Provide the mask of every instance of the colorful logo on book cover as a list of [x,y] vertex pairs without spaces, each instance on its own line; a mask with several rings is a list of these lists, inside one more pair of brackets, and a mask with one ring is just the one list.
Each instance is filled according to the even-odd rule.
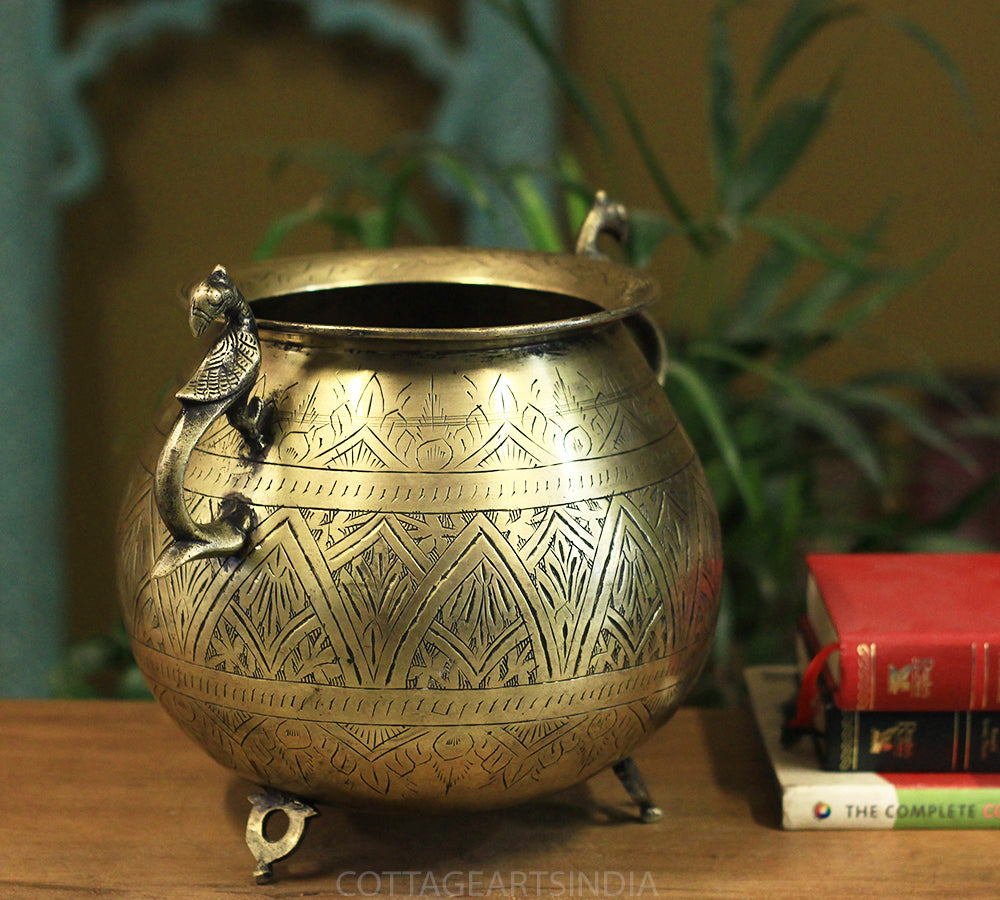
[[935,662],[933,658],[917,658],[913,657],[909,665],[903,666],[898,668],[890,664],[888,668],[888,690],[890,695],[908,694],[915,698],[925,699],[931,696],[932,688],[932,682],[931,675]]
[[900,721],[884,729],[872,728],[870,751],[872,755],[889,754],[899,759],[908,759],[912,758],[915,746],[915,737],[918,724],[914,721]]
[[821,821],[830,817],[832,810],[830,806],[823,802],[817,802],[813,808],[813,814],[816,819]]

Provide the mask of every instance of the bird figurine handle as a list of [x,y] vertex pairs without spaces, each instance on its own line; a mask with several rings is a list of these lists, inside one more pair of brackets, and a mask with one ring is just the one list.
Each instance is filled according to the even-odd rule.
[[[608,256],[599,249],[598,240],[602,234],[608,234],[620,243],[624,244],[628,237],[628,215],[626,207],[621,203],[610,200],[604,190],[597,192],[592,206],[581,227],[575,247],[575,254],[604,259]],[[660,386],[664,386],[667,378],[668,360],[666,340],[661,328],[647,310],[642,310],[625,318],[625,324],[646,358]]]
[[223,266],[217,266],[209,276],[191,290],[189,324],[194,337],[199,337],[211,323],[221,318],[226,324],[197,369],[176,396],[182,408],[160,452],[154,479],[154,494],[159,513],[172,538],[158,558],[151,574],[161,578],[192,559],[233,556],[242,550],[255,523],[251,506],[236,494],[224,499],[215,519],[206,523],[195,522],[186,504],[184,482],[191,454],[202,437],[223,414],[243,437],[251,454],[259,456],[266,450],[267,407],[259,397],[249,396],[260,370],[261,353],[256,323],[251,309]]

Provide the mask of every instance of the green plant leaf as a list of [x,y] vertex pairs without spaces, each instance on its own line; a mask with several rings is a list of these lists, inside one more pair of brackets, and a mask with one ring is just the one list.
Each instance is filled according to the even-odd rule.
[[843,314],[830,328],[831,339],[840,337],[854,330],[863,322],[882,312],[890,306],[906,291],[923,280],[951,251],[953,245],[949,243],[929,253],[915,264],[902,268],[893,268],[882,271],[869,295],[861,302],[855,304],[845,310]]
[[755,210],[789,174],[818,133],[825,121],[829,109],[830,95],[826,93],[817,97],[790,100],[779,106],[747,153],[745,158],[734,170],[727,183],[723,201],[726,211],[738,217]]
[[929,53],[934,60],[945,73],[957,95],[967,120],[971,126],[978,128],[978,116],[973,98],[961,71],[945,48],[919,24],[905,17],[890,14],[885,17],[889,23],[911,39],[919,46]]
[[772,396],[772,405],[779,412],[790,416],[819,435],[855,466],[871,484],[880,488],[884,486],[885,476],[875,441],[852,415],[817,391],[804,389],[800,383]]
[[737,91],[728,21],[728,4],[718,4],[710,17],[709,46],[709,95],[710,129],[717,184],[720,196],[725,194],[732,174],[740,140],[740,120],[737,97]]
[[667,378],[677,383],[688,395],[712,437],[719,455],[740,495],[751,518],[756,519],[761,516],[764,506],[760,493],[750,477],[742,457],[738,443],[714,394],[711,384],[704,379],[696,369],[676,359],[672,359],[668,368]]
[[661,214],[651,210],[629,210],[629,222],[627,244],[629,261],[632,266],[642,268],[648,265],[656,251],[666,237],[685,233],[683,229]]
[[843,4],[828,0],[795,0],[789,7],[769,41],[755,86],[755,97],[762,98],[773,82],[801,49],[820,31],[834,22],[862,14],[864,10],[860,4]]
[[985,414],[972,414],[960,422],[955,424],[953,428],[956,434],[965,437],[1000,439],[1000,420],[997,416]]
[[878,413],[901,427],[920,442],[949,456],[969,471],[974,471],[976,464],[974,457],[958,444],[942,429],[933,423],[923,411],[901,399],[892,395],[882,388],[863,383],[855,383],[843,385],[833,385],[826,389],[831,396],[848,407],[861,408]]
[[677,222],[682,225],[696,249],[705,250],[703,237],[694,226],[694,217],[675,189],[659,162],[642,125],[622,87],[612,79],[610,85],[619,109],[644,164],[665,204]]
[[[571,234],[578,234],[593,204],[593,193],[586,185],[586,176],[578,158],[568,147],[561,151],[557,162],[559,183],[563,191],[566,218]],[[633,214],[630,210],[630,221]]]
[[858,237],[852,238],[836,264],[830,265],[827,271],[785,308],[775,322],[775,326],[786,333],[814,335],[827,324],[826,320],[831,310],[844,303],[860,289],[867,284],[884,279],[887,274],[882,270],[869,267],[868,259],[878,247],[888,222],[888,209],[883,209]]
[[493,212],[493,206],[488,192],[482,183],[482,179],[469,164],[459,156],[441,147],[431,147],[426,154],[426,161],[429,168],[438,172],[441,176],[454,182],[458,187],[463,199],[469,201],[482,212],[489,214]]
[[376,225],[368,239],[372,242],[367,246],[388,247],[394,243],[398,226],[405,215],[414,215],[415,207],[411,202],[408,193],[413,180],[422,167],[422,161],[417,155],[406,160],[400,168],[391,178],[381,199],[380,214],[371,222]]
[[799,256],[838,268],[851,268],[855,266],[850,255],[838,251],[830,246],[830,236],[838,237],[839,232],[835,232],[818,222],[808,222],[798,217],[753,214],[743,220],[744,225],[765,235]]
[[559,227],[544,197],[528,173],[523,171],[511,174],[509,181],[519,219],[533,248],[537,250],[556,253],[565,252],[565,243]]
[[934,519],[933,526],[946,532],[952,532],[975,515],[987,504],[1000,495],[1000,471],[984,479],[968,491],[946,510]]
[[[960,414],[964,423],[970,423],[976,420],[975,409],[971,400],[954,382],[944,376],[930,364],[921,367],[901,370],[885,369],[865,374],[854,380],[854,384],[869,388],[896,390],[900,389],[909,394],[920,396],[926,400],[937,400],[945,403]],[[983,422],[992,422],[1000,434],[1000,419],[993,417],[984,417]]]
[[265,259],[273,256],[290,234],[305,225],[313,223],[321,223],[331,228],[336,233],[346,234],[356,240],[363,241],[362,228],[358,216],[329,210],[319,202],[314,202],[298,210],[293,211],[271,222],[254,252],[255,259]]
[[724,333],[728,340],[737,342],[761,338],[765,322],[777,305],[791,276],[801,259],[800,255],[785,243],[773,241],[768,250],[761,255],[733,309],[730,321]]
[[873,485],[880,486],[884,483],[884,474],[875,443],[853,416],[819,390],[811,387],[795,376],[729,347],[710,341],[692,342],[688,349],[691,358],[715,359],[755,376],[779,389],[762,397],[759,402],[769,405],[778,415],[785,416],[817,433],[855,465]]

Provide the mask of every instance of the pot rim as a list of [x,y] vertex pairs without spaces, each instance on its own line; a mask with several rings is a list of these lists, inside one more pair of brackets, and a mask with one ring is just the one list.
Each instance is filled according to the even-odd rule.
[[525,324],[451,328],[365,327],[346,325],[323,325],[258,318],[258,328],[271,332],[334,337],[448,341],[490,341],[545,337],[560,332],[585,328],[625,318],[640,312],[659,300],[660,290],[655,281],[635,269],[603,258],[536,251],[441,246],[351,250],[278,258],[230,268],[230,275],[253,309],[255,301],[319,290],[408,283],[439,283],[499,286],[560,294],[590,302],[598,308],[592,313]]

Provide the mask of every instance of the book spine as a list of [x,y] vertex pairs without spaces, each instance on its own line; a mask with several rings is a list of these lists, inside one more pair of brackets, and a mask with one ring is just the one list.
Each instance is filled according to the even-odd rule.
[[842,710],[828,701],[823,709],[824,733],[818,737],[821,765],[830,771],[906,772],[1000,772],[1000,715],[987,712],[897,712]]
[[902,644],[885,639],[858,640],[844,637],[841,641],[839,665],[841,676],[837,703],[843,709],[913,711],[983,710],[1000,711],[1000,636],[987,640],[970,641],[959,644],[936,643],[931,640],[922,643],[910,642]]
[[1000,787],[942,789],[926,787],[914,788],[897,788],[888,783],[874,785],[799,785],[787,789],[782,796],[783,827],[787,830],[943,830],[1000,829]]

